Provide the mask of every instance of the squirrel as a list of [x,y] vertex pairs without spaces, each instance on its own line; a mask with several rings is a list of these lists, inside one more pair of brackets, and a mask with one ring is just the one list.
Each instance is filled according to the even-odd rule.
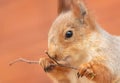
[[[53,81],[55,83],[120,83],[120,37],[114,36],[110,34],[100,27],[100,26],[95,20],[86,7],[83,1],[81,0],[58,0],[58,16],[51,26],[48,36],[48,48],[47,52],[51,58],[47,57],[40,58],[39,63],[48,75]],[[69,66],[77,68],[77,70],[72,69],[67,67],[57,66],[54,60],[65,66]],[[52,61],[51,57],[52,58],[54,59]]]

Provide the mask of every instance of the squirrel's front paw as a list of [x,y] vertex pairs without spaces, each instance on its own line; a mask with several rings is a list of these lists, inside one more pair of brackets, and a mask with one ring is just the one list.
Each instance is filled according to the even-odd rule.
[[47,57],[43,58],[40,58],[39,63],[41,65],[45,72],[49,72],[53,70],[55,66],[55,63],[49,58],[45,58]]
[[94,73],[92,68],[90,64],[88,62],[87,64],[83,64],[80,66],[78,71],[79,71],[77,74],[78,78],[80,77],[87,76],[85,77],[91,80],[95,78],[96,74]]

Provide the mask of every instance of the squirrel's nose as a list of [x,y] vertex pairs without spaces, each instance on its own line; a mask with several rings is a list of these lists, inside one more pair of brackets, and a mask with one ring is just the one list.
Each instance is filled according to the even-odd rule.
[[61,54],[60,45],[59,47],[55,44],[54,43],[50,43],[48,46],[48,48],[47,53],[53,58],[57,60],[60,60],[61,58]]
[[48,56],[49,57],[53,59],[56,59],[57,61],[57,55],[56,54],[52,55],[54,54],[51,55],[47,50],[45,52]]

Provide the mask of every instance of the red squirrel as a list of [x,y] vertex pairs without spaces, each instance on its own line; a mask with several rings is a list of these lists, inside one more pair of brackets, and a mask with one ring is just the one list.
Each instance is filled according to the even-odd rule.
[[[101,28],[100,26],[91,15],[87,9],[83,1],[81,0],[58,0],[58,16],[51,26],[48,36],[48,48],[47,52],[51,58],[46,57],[40,58],[39,64],[42,66],[46,73],[50,76],[54,83],[120,83],[120,37],[114,36],[110,34]],[[77,70],[70,68],[59,66],[57,66],[55,60],[65,66],[69,66],[77,68]],[[55,59],[53,60],[50,58]]]

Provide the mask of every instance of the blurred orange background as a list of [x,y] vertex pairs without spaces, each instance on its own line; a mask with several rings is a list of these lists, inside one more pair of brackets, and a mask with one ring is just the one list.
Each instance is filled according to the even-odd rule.
[[[39,65],[31,65],[24,63],[18,63],[12,66],[7,65],[15,59],[21,57],[32,60],[39,60],[40,57],[45,56],[44,50],[47,49],[47,36],[50,26],[57,15],[57,0],[0,0],[0,83],[49,83],[47,82],[52,83],[52,82],[48,77],[46,74]],[[88,8],[95,17],[96,19],[100,24],[106,30],[112,34],[116,35],[120,35],[120,9],[120,0],[85,0],[86,4]]]

